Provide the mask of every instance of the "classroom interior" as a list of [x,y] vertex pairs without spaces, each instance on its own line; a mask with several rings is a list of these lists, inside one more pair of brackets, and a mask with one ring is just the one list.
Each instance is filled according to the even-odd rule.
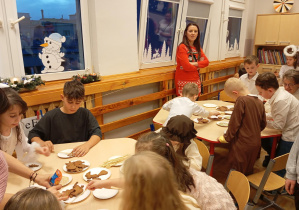
[[[184,28],[188,22],[195,22],[200,25],[200,32],[202,48],[210,62],[209,66],[200,70],[203,84],[203,91],[198,100],[218,99],[218,95],[223,89],[225,81],[236,73],[246,56],[251,55],[263,56],[267,50],[269,58],[264,60],[264,64],[260,64],[259,72],[277,72],[283,61],[279,58],[270,60],[270,54],[274,51],[282,51],[284,47],[290,44],[299,45],[299,39],[296,38],[299,24],[299,3],[295,2],[291,9],[285,13],[280,13],[275,11],[272,0],[139,0],[135,1],[107,0],[41,1],[38,7],[30,8],[30,5],[22,5],[22,0],[0,0],[0,79],[15,78],[19,80],[23,76],[38,75],[45,81],[45,85],[38,86],[35,91],[19,93],[27,103],[29,108],[26,114],[27,118],[35,116],[41,109],[43,114],[61,105],[60,95],[65,82],[71,79],[74,75],[95,73],[101,75],[101,81],[85,84],[85,102],[83,106],[89,109],[96,118],[102,130],[104,139],[122,138],[126,137],[136,139],[141,135],[150,131],[153,120],[163,104],[175,97],[174,75],[176,67],[175,57],[177,46],[181,42]],[[41,25],[44,38],[54,32],[61,33],[60,41],[65,51],[64,71],[50,72],[42,72],[42,67],[46,66],[39,57],[41,49],[33,46],[39,29]],[[221,168],[225,165],[225,160],[228,151],[226,145],[217,145],[215,149],[214,170],[214,177],[223,185],[226,179],[222,174]],[[170,27],[172,31],[171,39],[164,40],[159,37],[151,43],[151,38],[158,33],[161,21],[167,19],[166,14],[170,13]],[[293,198],[286,196],[280,196],[276,202],[286,209],[295,209]],[[263,170],[262,163],[265,153],[262,149],[260,157],[255,164],[255,171]],[[279,39],[287,33],[288,40]],[[24,15],[24,20],[16,21]],[[63,12],[64,7],[68,12]]]

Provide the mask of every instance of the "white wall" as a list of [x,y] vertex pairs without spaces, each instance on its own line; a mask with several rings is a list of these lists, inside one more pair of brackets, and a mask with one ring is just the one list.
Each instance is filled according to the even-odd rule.
[[[246,1],[251,3],[247,3],[249,11],[247,29],[246,37],[245,42],[245,56],[249,55],[253,53],[253,48],[255,31],[256,21],[256,16],[259,14],[277,14],[273,7],[273,0],[246,0]],[[290,12],[291,13],[299,13],[299,4],[296,0],[294,4]]]
[[98,72],[102,75],[111,75],[124,73],[138,71],[137,37],[137,2],[132,0],[131,1],[117,0],[88,0],[89,7],[90,27],[91,35],[92,61],[95,72]]

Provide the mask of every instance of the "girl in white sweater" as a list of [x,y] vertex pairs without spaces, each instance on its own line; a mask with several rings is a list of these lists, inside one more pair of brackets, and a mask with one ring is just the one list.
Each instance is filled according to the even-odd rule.
[[11,155],[15,149],[18,159],[24,162],[30,162],[35,160],[35,153],[39,153],[48,156],[50,155],[50,150],[46,147],[40,147],[39,143],[28,144],[27,139],[21,126],[20,125],[20,121],[23,115],[28,108],[26,102],[19,96],[17,92],[10,88],[3,88],[3,90],[6,95],[8,99],[8,106],[4,107],[1,107],[0,112],[0,149],[5,152]]

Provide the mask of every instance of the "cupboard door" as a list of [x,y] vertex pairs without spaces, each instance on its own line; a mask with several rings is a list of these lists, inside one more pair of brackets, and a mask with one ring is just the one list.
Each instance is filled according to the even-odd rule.
[[258,73],[260,74],[266,72],[273,72],[274,70],[274,66],[273,65],[265,64],[260,64],[258,68]]
[[278,45],[291,45],[289,44],[299,45],[299,37],[298,33],[299,23],[299,14],[296,14],[292,15],[281,15],[280,26],[278,42]]
[[277,45],[278,43],[278,36],[280,28],[280,19],[281,15],[260,15],[262,16],[257,16],[257,20],[255,38],[255,45]]

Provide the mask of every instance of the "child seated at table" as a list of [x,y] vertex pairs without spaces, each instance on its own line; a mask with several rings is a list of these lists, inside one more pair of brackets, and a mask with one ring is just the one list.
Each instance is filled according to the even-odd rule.
[[[201,208],[202,209],[225,210],[232,210],[236,209],[236,208],[232,199],[228,192],[224,189],[223,185],[219,183],[213,178],[209,176],[203,172],[196,171],[191,168],[187,169],[187,168],[183,163],[183,158],[175,152],[173,147],[170,141],[164,137],[160,133],[150,132],[139,138],[136,144],[135,149],[136,154],[146,151],[151,151],[156,153],[168,160],[171,165],[173,169],[178,188],[182,192],[190,195],[195,198]],[[116,186],[121,187],[124,185],[120,180],[122,179],[112,179],[108,180],[93,180],[88,184],[88,188],[92,189],[106,187],[104,188],[109,188],[112,186]]]
[[254,55],[249,55],[251,56],[247,56],[244,61],[244,68],[245,68],[247,73],[240,76],[240,79],[248,89],[249,93],[258,95],[258,92],[255,86],[255,83],[256,79],[258,76],[259,75],[257,71],[259,66],[259,59]]
[[50,192],[50,191],[35,187],[28,187],[18,192],[9,199],[4,208],[4,210],[32,210],[36,209],[51,210],[61,210],[65,209],[64,206],[65,206],[63,202],[58,200],[56,196]]
[[42,154],[46,156],[51,155],[48,147],[43,146],[42,148],[39,143],[28,144],[28,139],[25,135],[22,126],[21,127],[20,122],[22,115],[28,110],[27,104],[19,95],[16,91],[10,88],[4,88],[0,89],[2,97],[6,95],[7,101],[7,106],[0,106],[0,149],[10,155],[12,155],[15,150],[18,159],[24,162],[32,162],[36,161],[36,153]]
[[182,93],[182,97],[177,97],[171,100],[164,104],[162,108],[170,112],[167,119],[163,125],[164,126],[166,126],[168,120],[174,116],[179,115],[184,115],[190,118],[192,115],[196,115],[204,117],[207,117],[213,115],[217,115],[221,114],[217,111],[208,111],[203,108],[196,103],[195,102],[197,98],[199,93],[199,89],[197,84],[193,83],[187,83],[183,88]]
[[184,162],[186,166],[194,169],[200,171],[202,167],[202,157],[199,152],[197,145],[193,140],[196,136],[197,131],[194,128],[194,122],[189,118],[184,115],[178,115],[171,118],[167,123],[166,127],[162,127],[160,133],[168,139],[170,140],[173,146],[177,153],[181,155],[185,158]]
[[232,113],[226,133],[222,136],[217,139],[222,143],[230,143],[228,161],[229,167],[241,172],[246,175],[253,173],[254,164],[260,152],[261,146],[261,131],[265,128],[266,124],[266,118],[264,106],[261,100],[260,101],[256,95],[251,95],[248,90],[242,82],[236,78],[231,78],[226,81],[224,88],[227,95],[236,100],[233,113]]
[[86,155],[90,149],[100,141],[102,136],[101,130],[97,121],[88,109],[80,107],[82,102],[84,101],[84,87],[82,83],[76,80],[72,80],[65,83],[61,97],[63,104],[61,108],[54,109],[46,113],[29,133],[28,139],[32,142],[37,142],[44,146],[48,146],[51,151],[53,151],[53,144],[88,141],[73,149],[73,155],[80,157]]
[[[261,96],[268,100],[271,108],[271,113],[267,113],[267,127],[277,129],[282,131],[282,136],[278,144],[276,151],[276,157],[284,154],[289,153],[299,131],[299,101],[291,94],[287,91],[282,88],[279,88],[279,85],[275,75],[270,72],[266,72],[260,75],[259,75],[256,81],[256,86]],[[271,153],[272,143],[271,141],[264,142],[263,140],[262,146],[269,155]],[[283,170],[276,173],[282,177],[284,177],[285,173],[285,170]]]

